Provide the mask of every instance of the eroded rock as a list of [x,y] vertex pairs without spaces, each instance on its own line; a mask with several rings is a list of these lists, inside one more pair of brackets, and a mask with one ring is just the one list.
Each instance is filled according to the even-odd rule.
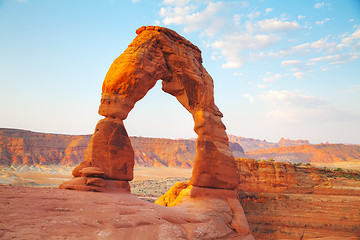
[[[84,161],[74,171],[74,179],[61,185],[61,188],[96,191],[106,191],[118,188],[127,190],[127,182],[133,179],[134,153],[123,123],[134,106],[136,102],[143,98],[158,80],[162,79],[162,90],[172,95],[192,114],[194,121],[194,130],[198,135],[196,143],[196,151],[192,176],[189,183],[179,184],[171,188],[172,193],[163,199],[161,204],[167,206],[177,206],[178,211],[191,212],[185,218],[202,217],[201,221],[194,222],[184,219],[180,221],[181,225],[179,238],[196,239],[205,239],[224,238],[233,235],[239,239],[253,239],[244,213],[234,190],[238,185],[238,172],[236,163],[231,151],[224,125],[221,120],[223,116],[214,102],[214,89],[213,80],[202,65],[201,51],[195,46],[172,30],[160,27],[151,26],[139,28],[136,32],[137,36],[124,52],[111,65],[103,83],[102,90],[101,104],[98,113],[106,118],[99,121],[85,153]],[[148,239],[157,239],[152,236]]]
[[80,172],[83,167],[98,167],[108,179],[131,181],[133,177],[134,152],[124,126],[123,121],[134,106],[136,102],[143,98],[158,80],[162,79],[162,90],[176,97],[176,98],[192,115],[195,123],[194,130],[198,135],[196,146],[196,152],[191,180],[191,184],[195,186],[225,189],[235,189],[238,184],[238,174],[235,161],[230,149],[224,125],[221,120],[222,114],[214,103],[213,80],[202,65],[201,51],[195,46],[172,30],[160,27],[149,26],[138,28],[137,36],[124,52],[112,63],[103,83],[101,103],[98,113],[106,118],[99,121],[85,153],[84,161],[74,171],[74,177],[82,176]]

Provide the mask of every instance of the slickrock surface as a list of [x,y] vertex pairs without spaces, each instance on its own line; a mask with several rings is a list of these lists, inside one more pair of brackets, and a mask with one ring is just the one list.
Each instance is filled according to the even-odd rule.
[[0,186],[0,239],[126,239],[130,240],[141,239],[162,239],[166,240],[177,239],[241,239],[248,240],[253,239],[251,235],[243,237],[235,232],[231,226],[237,227],[238,221],[232,222],[233,212],[237,212],[240,205],[238,201],[229,205],[226,199],[206,198],[195,198],[177,207],[169,208],[143,201],[133,195],[124,193],[101,193],[73,191],[59,189]]

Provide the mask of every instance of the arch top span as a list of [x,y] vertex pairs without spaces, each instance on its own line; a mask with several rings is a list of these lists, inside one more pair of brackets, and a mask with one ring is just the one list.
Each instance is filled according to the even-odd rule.
[[214,87],[213,80],[202,64],[201,50],[197,47],[174,31],[166,28],[155,26],[143,26],[136,31],[137,35],[133,41],[124,52],[112,63],[103,83],[101,102],[98,113],[106,118],[100,120],[85,153],[84,161],[73,172],[74,177],[81,177],[85,168],[95,168],[103,174],[103,178],[124,181],[133,180],[134,153],[123,123],[134,106],[136,102],[143,98],[150,89],[155,85],[158,80],[162,79],[162,90],[172,95],[192,114],[194,121],[194,130],[198,135],[192,176],[190,182],[193,186],[226,189],[234,189],[238,184],[238,174],[236,164],[230,149],[224,125],[221,120],[222,114],[214,103]]
[[166,28],[154,26],[142,27],[137,30],[137,36],[124,52],[114,61],[105,77],[102,88],[102,102],[99,109],[99,113],[104,116],[114,116],[124,120],[136,102],[143,98],[146,94],[155,84],[158,80],[162,79],[162,90],[176,97],[181,104],[191,113],[200,109],[210,111],[221,114],[216,107],[213,100],[213,80],[202,65],[201,51],[197,47],[174,31]]

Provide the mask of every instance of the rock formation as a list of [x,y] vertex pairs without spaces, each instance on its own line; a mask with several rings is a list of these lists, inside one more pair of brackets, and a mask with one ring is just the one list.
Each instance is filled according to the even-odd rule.
[[196,143],[196,151],[192,177],[190,181],[193,186],[226,189],[235,189],[238,184],[238,174],[235,161],[230,149],[224,125],[221,120],[222,114],[214,103],[213,80],[202,65],[201,51],[195,46],[172,30],[160,27],[140,27],[136,32],[137,36],[124,52],[112,64],[105,78],[102,88],[102,98],[98,113],[106,118],[100,120],[86,150],[84,161],[73,172],[74,177],[82,177],[80,170],[85,167],[95,167],[104,172],[103,178],[122,181],[130,181],[133,177],[134,153],[123,123],[134,106],[136,102],[143,98],[158,80],[162,79],[162,90],[176,97],[179,102],[192,114],[195,125],[194,130],[198,135]]
[[[222,114],[214,103],[213,80],[202,65],[201,51],[195,46],[175,32],[165,28],[152,26],[148,27],[143,26],[136,31],[137,36],[124,52],[113,62],[103,82],[101,102],[98,113],[106,118],[99,121],[85,153],[84,160],[73,171],[74,178],[62,184],[59,188],[82,190],[98,191],[129,190],[128,181],[133,180],[134,152],[123,123],[134,106],[136,102],[143,98],[156,82],[161,79],[163,91],[172,95],[192,114],[195,123],[194,130],[198,135],[192,176],[181,201],[176,206],[186,212],[211,212],[211,218],[205,221],[210,223],[204,236],[198,236],[198,227],[186,224],[183,228],[188,234],[188,238],[192,239],[200,237],[204,239],[219,238],[218,234],[212,235],[212,231],[218,233],[222,231],[221,235],[226,236],[236,231],[237,237],[241,239],[253,239],[244,213],[234,190],[238,185],[238,172],[236,163],[231,151],[224,125],[221,120]],[[209,204],[216,201],[215,205]]]

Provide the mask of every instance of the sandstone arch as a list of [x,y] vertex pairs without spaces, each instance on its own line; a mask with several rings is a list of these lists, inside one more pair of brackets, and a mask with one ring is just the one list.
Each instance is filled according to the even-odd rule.
[[[193,172],[190,182],[193,186],[223,189],[234,189],[238,184],[238,174],[236,164],[230,149],[224,125],[221,120],[222,114],[214,103],[213,80],[202,65],[201,51],[195,46],[172,30],[160,27],[149,26],[140,28],[136,31],[137,36],[124,52],[112,64],[105,78],[102,88],[101,104],[98,113],[106,118],[99,121],[85,154],[84,161],[72,171],[75,178],[70,185],[75,189],[88,190],[104,187],[113,187],[128,188],[127,182],[133,179],[134,153],[124,126],[123,121],[134,106],[136,102],[143,98],[156,82],[161,79],[163,91],[172,95],[192,114],[195,123],[194,130],[198,135],[196,146],[196,154],[194,162]],[[96,179],[107,179],[106,183],[99,180],[92,180],[86,177],[96,177]],[[63,184],[63,188],[72,188],[68,186]]]

